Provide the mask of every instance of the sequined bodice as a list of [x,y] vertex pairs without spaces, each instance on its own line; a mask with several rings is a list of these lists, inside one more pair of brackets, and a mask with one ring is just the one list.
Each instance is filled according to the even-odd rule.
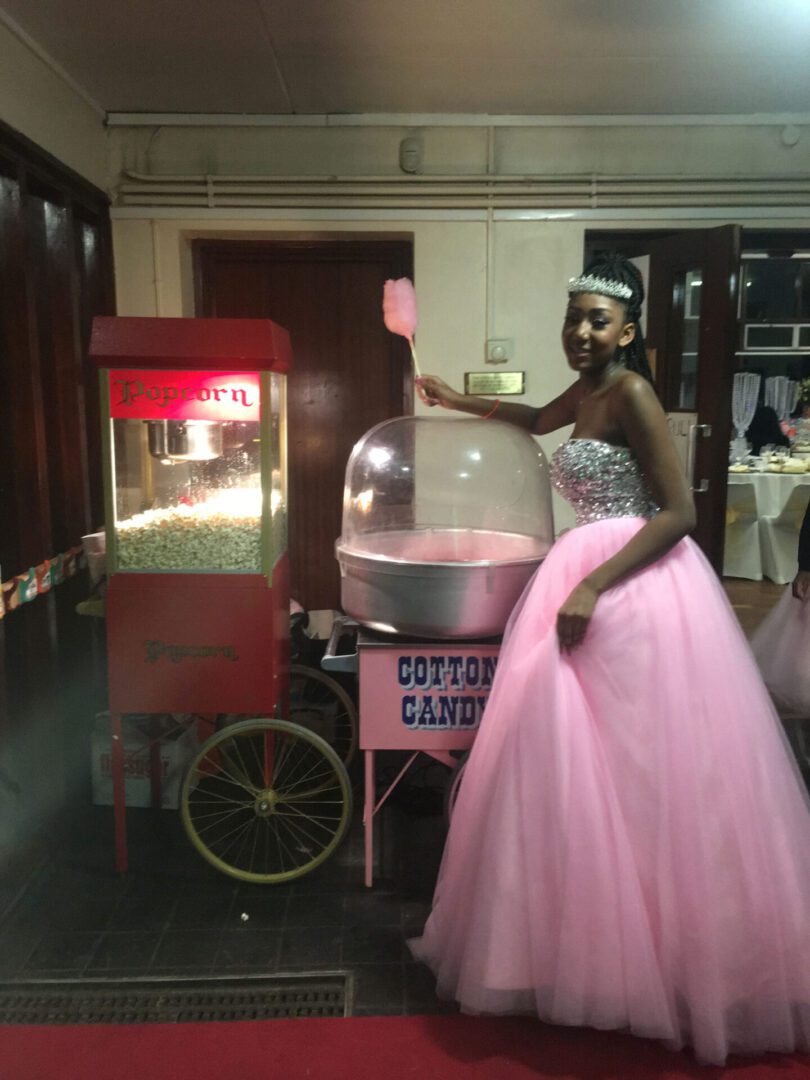
[[578,525],[608,518],[635,516],[652,517],[659,511],[650,493],[633,452],[627,448],[592,439],[571,439],[556,450],[551,458],[551,479],[554,486],[574,508]]

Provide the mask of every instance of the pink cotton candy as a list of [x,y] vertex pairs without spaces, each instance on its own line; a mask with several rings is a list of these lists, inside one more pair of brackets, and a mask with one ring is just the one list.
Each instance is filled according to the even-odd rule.
[[417,307],[414,287],[409,278],[393,279],[386,280],[384,286],[383,307],[384,321],[388,330],[406,338],[409,344],[418,386],[421,374],[413,340],[413,336],[417,323]]
[[417,323],[417,311],[416,296],[413,284],[408,278],[401,278],[396,280],[387,280],[384,285],[383,308],[384,322],[390,332],[404,336],[411,344]]

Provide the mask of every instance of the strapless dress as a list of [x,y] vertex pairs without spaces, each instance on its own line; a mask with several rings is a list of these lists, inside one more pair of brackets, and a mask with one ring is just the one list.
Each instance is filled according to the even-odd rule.
[[430,915],[411,951],[434,970],[439,996],[457,1000],[466,1013],[531,1013],[550,1023],[624,1030],[665,1041],[672,1049],[690,1045],[701,1062],[722,1064],[729,1053],[810,1050],[810,802],[741,628],[710,565],[690,538],[601,595],[582,646],[561,654],[555,628],[558,610],[577,583],[627,543],[657,510],[632,451],[595,440],[570,440],[552,457],[552,481],[576,508],[578,525],[559,537],[517,604],[506,631],[490,698],[460,786]]

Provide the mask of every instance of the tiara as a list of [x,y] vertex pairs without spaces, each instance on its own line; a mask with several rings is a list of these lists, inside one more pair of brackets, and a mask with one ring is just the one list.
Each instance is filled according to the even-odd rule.
[[568,286],[569,295],[577,293],[590,293],[626,301],[632,297],[633,291],[629,285],[620,282],[598,277],[593,275],[584,275],[569,279]]

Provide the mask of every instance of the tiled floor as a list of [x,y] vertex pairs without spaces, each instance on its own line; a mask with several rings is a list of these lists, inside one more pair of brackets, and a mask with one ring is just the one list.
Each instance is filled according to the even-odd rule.
[[[455,1008],[436,1000],[431,972],[411,960],[405,939],[420,931],[427,912],[444,839],[441,799],[444,769],[435,765],[422,776],[427,785],[405,789],[410,801],[393,803],[382,812],[376,886],[371,891],[364,888],[361,815],[356,803],[351,835],[337,853],[315,872],[287,886],[242,885],[212,869],[190,848],[177,814],[169,811],[129,810],[131,871],[121,877],[113,871],[112,814],[108,808],[81,808],[65,820],[49,851],[24,852],[0,885],[0,981],[18,979],[262,973],[302,970],[350,969],[355,973],[356,1014],[436,1012]],[[782,591],[769,583],[726,582],[727,590],[746,631],[750,633]]]
[[349,839],[325,866],[287,886],[258,886],[239,883],[208,867],[190,847],[176,814],[168,811],[129,810],[131,871],[120,877],[112,868],[111,811],[100,807],[78,813],[55,853],[18,881],[18,893],[0,914],[0,980],[173,975],[201,975],[349,969],[355,973],[355,1015],[448,1011],[453,1007],[435,1000],[433,976],[410,958],[405,939],[422,930],[445,834],[441,814],[415,816],[394,805],[384,812],[382,874],[371,891],[363,886],[362,831],[357,813]]

